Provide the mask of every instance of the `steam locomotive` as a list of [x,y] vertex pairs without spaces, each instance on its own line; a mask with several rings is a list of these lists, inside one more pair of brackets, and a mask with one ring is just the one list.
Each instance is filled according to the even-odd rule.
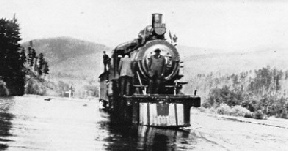
[[[138,38],[128,42],[119,45],[112,51],[111,58],[104,60],[104,72],[99,76],[100,86],[100,100],[108,111],[119,120],[124,121],[128,123],[148,126],[172,128],[176,128],[190,126],[190,113],[191,107],[200,107],[201,103],[200,97],[196,95],[196,90],[194,91],[194,95],[186,95],[181,92],[182,86],[189,83],[181,81],[183,74],[183,68],[179,53],[176,47],[176,37],[172,37],[170,33],[169,34],[171,41],[165,40],[166,26],[162,21],[162,14],[152,14],[152,25],[149,25],[139,32]],[[166,69],[159,77],[161,84],[155,85],[160,89],[154,94],[151,89],[156,86],[150,85],[153,78],[150,73],[149,62],[156,49],[161,51],[160,53],[165,59],[165,64],[161,67]],[[120,83],[119,67],[121,58],[126,55],[132,60],[131,65],[133,72],[132,82],[125,87],[125,89],[129,89],[130,94],[125,94],[121,93],[124,88]]]

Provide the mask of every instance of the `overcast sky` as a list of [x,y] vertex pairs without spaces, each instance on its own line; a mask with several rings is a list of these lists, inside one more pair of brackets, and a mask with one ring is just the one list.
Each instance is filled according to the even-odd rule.
[[20,24],[21,30],[21,35],[24,42],[33,39],[66,36],[94,42],[107,44],[112,47],[117,44],[131,40],[137,37],[138,32],[151,22],[151,13],[163,13],[167,29],[178,36],[179,44],[188,46],[210,48],[228,50],[237,50],[250,49],[259,47],[263,48],[267,47],[271,48],[275,47],[288,48],[288,1],[269,1],[251,0],[249,1],[211,0],[204,1],[180,0],[97,0],[14,0],[0,0],[0,17],[12,19],[14,12]]

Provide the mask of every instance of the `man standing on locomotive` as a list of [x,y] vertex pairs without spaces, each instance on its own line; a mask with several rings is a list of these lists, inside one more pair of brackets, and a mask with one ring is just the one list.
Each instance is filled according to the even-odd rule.
[[109,57],[105,52],[104,50],[103,53],[103,60],[104,68],[104,72],[108,71],[109,69]]
[[132,69],[132,60],[128,55],[124,55],[126,56],[120,60],[119,65],[119,72],[120,72],[119,78],[121,90],[120,93],[122,95],[127,95],[127,96],[131,95],[131,88],[132,80],[134,75]]
[[157,48],[154,52],[155,52],[155,55],[151,56],[150,61],[148,63],[148,68],[150,77],[151,77],[149,85],[149,92],[150,94],[157,93],[157,94],[159,93],[159,89],[161,85],[161,82],[163,78],[163,75],[165,71],[165,61],[166,63],[165,57],[160,54],[161,50]]

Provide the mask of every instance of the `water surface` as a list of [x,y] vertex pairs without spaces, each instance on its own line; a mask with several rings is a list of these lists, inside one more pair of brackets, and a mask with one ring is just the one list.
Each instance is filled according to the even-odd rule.
[[22,96],[24,97],[4,98],[0,98],[0,150],[45,150],[50,151],[75,150],[79,151],[118,150],[128,151],[129,150],[172,150],[192,150],[196,144],[196,136],[193,132],[185,130],[172,130],[151,128],[140,126],[129,126],[121,125],[110,121],[109,115],[99,109],[99,103],[95,100],[68,99],[64,98],[53,98],[49,101],[44,100],[48,97],[32,96]]

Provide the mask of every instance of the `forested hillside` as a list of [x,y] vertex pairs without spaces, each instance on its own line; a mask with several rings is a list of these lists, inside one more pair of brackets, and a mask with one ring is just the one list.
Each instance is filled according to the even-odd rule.
[[251,111],[255,111],[259,110],[267,114],[288,118],[287,114],[288,108],[288,100],[287,96],[288,88],[288,70],[284,70],[275,68],[268,66],[263,68],[235,73],[231,74],[220,74],[220,72],[211,72],[208,74],[199,74],[190,78],[189,81],[192,85],[186,88],[185,92],[193,92],[193,90],[197,90],[199,95],[202,97],[202,102],[204,106],[209,107],[218,107],[222,104],[226,104],[231,107],[238,106],[244,106]]
[[97,82],[99,74],[103,71],[102,62],[102,57],[103,51],[109,52],[111,49],[101,44],[96,44],[92,42],[84,41],[67,37],[57,37],[59,38],[40,39],[36,39],[31,41],[25,42],[22,45],[24,48],[31,47],[35,50],[37,54],[44,54],[45,59],[49,65],[49,74],[44,77],[45,81],[43,85],[37,81],[33,80],[30,84],[32,87],[36,87],[36,91],[32,89],[32,92],[39,94],[48,95],[52,93],[55,95],[66,96],[68,91],[71,90],[73,91],[73,97],[78,97],[97,96],[97,88],[98,84]]
[[273,115],[287,117],[286,111],[288,110],[288,101],[287,97],[288,87],[288,62],[286,58],[288,55],[287,49],[279,48],[264,49],[259,49],[243,52],[215,53],[209,51],[208,54],[197,54],[188,56],[184,58],[184,81],[189,81],[189,85],[185,87],[184,92],[192,95],[195,89],[201,97],[204,104],[210,106],[218,106],[223,103],[233,107],[238,105],[243,106],[247,105],[253,106],[253,110],[259,110],[267,112],[273,112]]
[[[57,38],[41,39],[37,39],[33,40],[33,46],[37,53],[45,53],[45,57],[47,58],[47,61],[50,65],[51,70],[50,71],[50,75],[55,76],[63,77],[81,79],[94,77],[100,74],[100,64],[103,51],[108,51],[111,49],[104,45],[80,40],[67,37],[59,37]],[[22,45],[26,48],[29,44],[29,42],[24,42]]]

